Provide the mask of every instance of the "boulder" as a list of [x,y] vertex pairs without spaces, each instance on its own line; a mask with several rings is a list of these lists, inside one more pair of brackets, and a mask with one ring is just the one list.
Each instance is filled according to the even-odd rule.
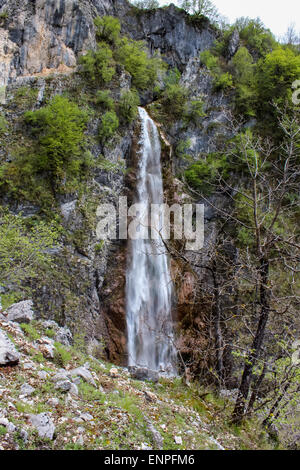
[[6,334],[0,329],[0,366],[13,366],[19,363],[20,356],[15,347]]
[[25,300],[27,301],[22,301],[12,305],[12,306],[7,309],[7,320],[19,323],[29,323],[33,320],[35,315],[33,309],[33,304],[32,300]]
[[80,367],[79,367],[70,371],[69,374],[72,377],[78,377],[82,378],[85,382],[89,383],[96,387],[96,384],[94,379],[90,371],[84,367],[82,366]]
[[37,430],[39,437],[43,438],[47,438],[51,440],[53,440],[55,429],[55,427],[50,417],[47,413],[41,413],[37,415],[31,414],[30,416],[30,420],[32,424]]
[[35,390],[32,386],[26,383],[25,383],[21,386],[20,391],[20,395],[27,396],[29,396],[33,394]]
[[151,370],[147,368],[143,367],[130,366],[128,369],[132,378],[139,380],[148,380],[157,383],[159,379],[159,373],[156,371]]

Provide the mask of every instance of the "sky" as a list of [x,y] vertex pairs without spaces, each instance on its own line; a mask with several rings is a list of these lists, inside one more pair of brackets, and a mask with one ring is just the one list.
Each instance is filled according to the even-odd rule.
[[[300,31],[300,4],[299,0],[287,0],[281,1],[277,0],[214,0],[213,2],[218,9],[222,16],[228,17],[230,23],[234,23],[235,19],[243,16],[253,18],[260,17],[264,23],[273,33],[278,38],[284,35],[288,27],[291,23],[295,23],[297,31]],[[159,0],[162,5],[168,4],[172,2],[166,0]]]

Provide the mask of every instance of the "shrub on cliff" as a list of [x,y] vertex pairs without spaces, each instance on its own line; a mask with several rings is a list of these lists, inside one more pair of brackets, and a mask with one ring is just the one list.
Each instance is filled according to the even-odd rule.
[[126,122],[130,123],[135,119],[136,119],[138,112],[138,107],[140,103],[140,101],[138,93],[134,90],[130,90],[122,93],[121,98],[119,104],[119,111],[121,116]]
[[48,105],[38,110],[26,112],[24,118],[29,127],[30,131],[36,142],[35,146],[31,154],[26,156],[27,172],[37,173],[40,172],[46,172],[49,176],[52,182],[57,182],[68,174],[78,175],[83,161],[83,143],[85,142],[84,133],[88,120],[87,112],[80,109],[77,105],[66,98],[57,94]]
[[37,278],[43,269],[50,268],[51,260],[48,250],[57,244],[58,233],[55,227],[42,222],[32,226],[28,223],[27,219],[7,213],[0,216],[0,269],[1,275],[0,286],[5,286],[9,285],[13,287],[15,292],[26,291],[25,282],[31,279]]
[[101,119],[101,123],[99,131],[99,135],[102,142],[104,143],[112,137],[115,133],[119,126],[119,120],[115,112],[113,111],[108,111],[103,115]]
[[93,82],[98,82],[101,84],[106,84],[110,82],[115,74],[115,64],[113,58],[113,54],[111,48],[103,42],[97,45],[96,51],[89,50],[86,55],[80,57],[79,62],[81,66],[81,71],[87,78]]

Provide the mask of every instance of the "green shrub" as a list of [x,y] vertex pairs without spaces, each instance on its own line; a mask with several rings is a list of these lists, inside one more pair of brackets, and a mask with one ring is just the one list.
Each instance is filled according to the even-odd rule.
[[96,36],[98,40],[102,40],[114,44],[118,41],[120,35],[121,27],[120,22],[117,18],[110,16],[106,16],[102,17],[96,17],[94,22],[96,29]]
[[120,115],[126,122],[130,123],[134,120],[136,119],[138,112],[138,107],[140,103],[139,95],[138,94],[136,90],[130,90],[122,93],[121,98],[119,104],[119,109]]
[[5,132],[6,132],[8,125],[7,121],[4,116],[0,113],[0,136]]
[[186,120],[195,124],[196,125],[198,124],[200,119],[206,115],[204,111],[204,103],[203,101],[198,99],[199,100],[193,100],[188,103],[187,107],[186,116]]
[[287,48],[279,47],[258,62],[257,78],[259,98],[259,107],[263,106],[262,110],[265,112],[267,107],[268,112],[271,112],[270,102],[274,100],[280,105],[285,103],[292,93],[291,84],[300,77],[300,55]]
[[187,102],[188,90],[184,87],[179,84],[171,84],[166,87],[163,93],[162,100],[162,104],[166,113],[171,116],[177,118],[183,118],[185,114],[186,110]]
[[103,115],[101,119],[101,123],[99,133],[100,139],[104,142],[110,139],[115,133],[119,126],[119,120],[115,112],[113,111],[108,111]]
[[160,7],[160,4],[158,0],[133,0],[131,3],[137,8],[143,10],[151,10],[156,9]]
[[205,51],[200,55],[201,60],[206,66],[211,73],[214,79],[213,86],[216,91],[225,90],[233,86],[233,80],[231,74],[228,72],[224,72],[219,58],[213,55],[212,51]]
[[20,326],[26,335],[27,336],[29,337],[31,341],[35,341],[40,338],[41,335],[40,334],[33,325],[29,324],[22,323]]
[[226,72],[227,73],[223,73],[215,78],[213,85],[215,90],[219,91],[221,90],[225,90],[233,87],[233,81],[232,77],[230,73]]
[[97,105],[101,106],[104,110],[108,110],[111,111],[115,109],[115,104],[113,99],[111,96],[110,91],[103,91],[101,90],[97,92],[95,101]]
[[69,363],[72,358],[72,354],[64,347],[59,343],[55,342],[54,344],[55,348],[54,355],[54,359],[53,359],[55,364],[61,367],[65,367],[65,365]]
[[115,74],[115,63],[113,59],[113,54],[111,49],[108,45],[103,42],[98,43],[96,51],[88,51],[86,55],[80,57],[79,62],[81,66],[81,71],[87,78],[93,82],[98,82],[103,84],[107,84],[111,81]]
[[180,140],[177,145],[175,151],[176,156],[182,160],[187,160],[187,161],[192,159],[191,155],[187,153],[187,151],[190,147],[191,146],[191,142],[190,139],[186,139],[188,140]]
[[189,169],[185,171],[185,176],[186,180],[191,187],[196,190],[205,195],[209,195],[213,192],[215,184],[219,181],[220,177],[225,178],[227,177],[229,167],[227,161],[226,156],[213,153],[208,155],[204,158],[198,161],[191,165]]
[[88,116],[87,112],[80,109],[76,104],[61,96],[56,95],[48,105],[36,111],[31,111],[24,114],[25,121],[30,127],[31,132],[36,141],[36,147],[27,160],[28,170],[34,173],[43,172],[47,172],[52,181],[60,180],[64,177],[66,173],[78,175],[84,162],[83,155],[83,147],[85,140],[84,133],[88,120]]
[[38,223],[31,227],[23,217],[9,214],[1,214],[0,223],[0,266],[1,278],[0,285],[10,284],[15,286],[14,295],[18,299],[18,292],[25,290],[26,280],[38,278],[44,270],[50,269],[51,264],[51,256],[46,252],[57,244],[58,232],[55,227],[42,222]]
[[143,41],[134,41],[124,36],[120,41],[114,55],[116,61],[123,65],[126,70],[132,77],[132,84],[138,89],[142,89],[153,88],[159,72],[165,70],[166,66],[161,59],[154,57],[149,58],[146,45]]

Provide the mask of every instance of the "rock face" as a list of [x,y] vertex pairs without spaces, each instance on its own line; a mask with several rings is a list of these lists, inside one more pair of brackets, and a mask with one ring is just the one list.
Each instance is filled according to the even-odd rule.
[[0,331],[0,367],[3,366],[12,366],[18,364],[19,360],[19,355],[15,347],[6,334],[1,330]]
[[154,10],[142,13],[136,17],[133,15],[127,15],[124,19],[124,30],[130,33],[136,40],[146,40],[153,52],[158,51],[166,57],[171,66],[176,66],[182,70],[192,57],[197,57],[203,51],[210,48],[216,37],[216,32],[204,18],[201,24],[193,23],[185,12],[172,5],[167,8]]
[[7,319],[14,322],[21,323],[30,323],[34,318],[33,304],[32,300],[25,300],[27,301],[22,301],[12,305],[11,307],[7,309]]

